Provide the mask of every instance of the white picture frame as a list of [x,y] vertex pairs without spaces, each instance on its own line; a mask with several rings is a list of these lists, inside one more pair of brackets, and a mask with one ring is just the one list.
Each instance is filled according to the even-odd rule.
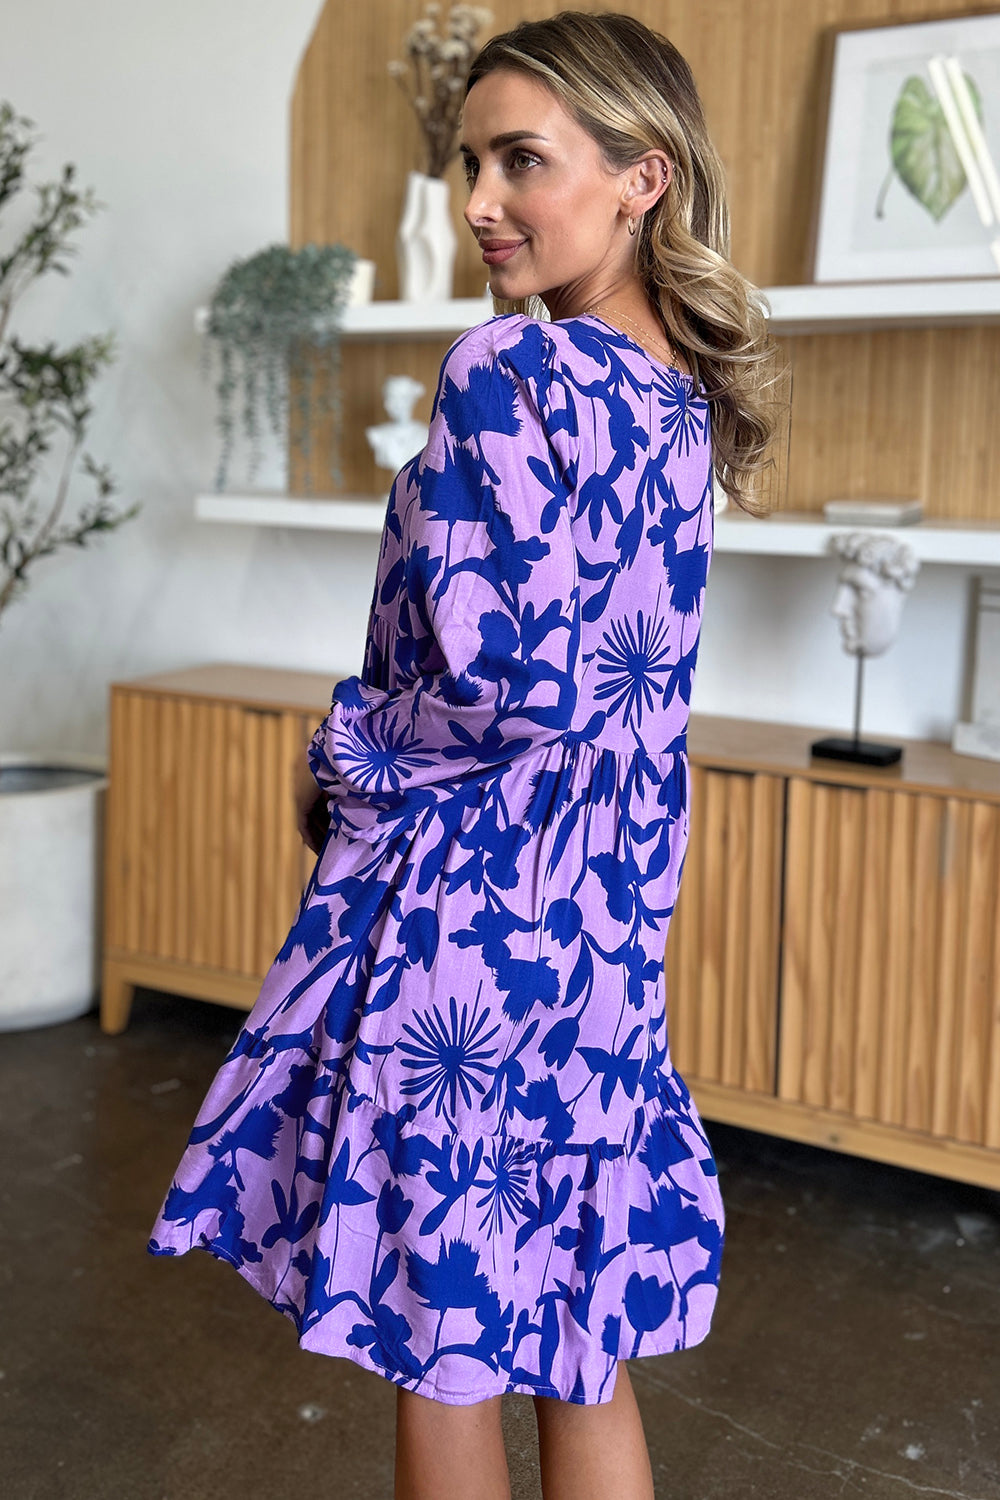
[[953,727],[952,747],[956,752],[1000,761],[1000,578],[994,574],[974,575],[970,582],[970,613],[966,670],[963,688],[962,716]]
[[901,25],[838,29],[832,38],[826,132],[822,153],[821,191],[814,225],[812,274],[815,282],[855,282],[979,278],[1000,274],[1000,12]]

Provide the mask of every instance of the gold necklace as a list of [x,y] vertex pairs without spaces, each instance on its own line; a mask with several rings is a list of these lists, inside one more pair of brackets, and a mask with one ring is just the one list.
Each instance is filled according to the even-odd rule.
[[[608,308],[607,310],[613,313],[631,327],[644,338],[655,344],[669,354],[668,367],[678,370],[678,373],[684,373],[679,370],[676,352],[672,345],[665,345],[651,336],[645,333],[626,315],[617,310]],[[585,310],[585,314],[593,313],[602,304],[595,304]],[[641,337],[638,342],[642,341]]]

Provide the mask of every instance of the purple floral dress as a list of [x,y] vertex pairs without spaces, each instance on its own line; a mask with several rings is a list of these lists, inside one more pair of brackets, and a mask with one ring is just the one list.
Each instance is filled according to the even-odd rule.
[[717,1295],[725,1224],[715,1162],[690,1093],[669,1059],[663,952],[686,851],[690,794],[686,730],[713,532],[709,407],[690,378],[662,364],[595,314],[550,323],[508,313],[461,334],[443,361],[426,447],[395,476],[381,542],[363,672],[340,681],[308,752],[332,820],[293,925],[205,1099],[149,1241],[158,1256],[201,1247],[227,1262],[294,1323],[303,1348],[348,1358],[398,1384],[447,1403],[469,1404],[510,1390],[594,1405],[612,1399],[617,1360],[689,1348],[707,1336]]

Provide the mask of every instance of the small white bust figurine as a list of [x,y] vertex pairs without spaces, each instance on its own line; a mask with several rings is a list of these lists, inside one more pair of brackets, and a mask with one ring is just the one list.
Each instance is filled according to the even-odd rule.
[[388,376],[382,387],[383,406],[392,420],[366,428],[366,437],[372,449],[376,464],[397,474],[404,464],[426,446],[429,425],[412,419],[412,410],[415,402],[425,391],[425,385],[407,375]]
[[913,587],[921,563],[912,547],[887,535],[855,531],[835,534],[829,538],[829,550],[842,559],[837,591],[831,612],[840,622],[843,649],[849,654],[867,657],[883,654],[895,640],[906,595]]

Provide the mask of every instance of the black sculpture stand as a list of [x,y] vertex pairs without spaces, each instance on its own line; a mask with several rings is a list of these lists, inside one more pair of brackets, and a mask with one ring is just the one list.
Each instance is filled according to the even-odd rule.
[[831,736],[814,741],[811,745],[811,753],[816,756],[869,765],[885,766],[899,762],[902,756],[902,747],[891,744],[861,740],[860,735],[862,677],[863,655],[856,653],[856,676],[854,726],[853,739]]

